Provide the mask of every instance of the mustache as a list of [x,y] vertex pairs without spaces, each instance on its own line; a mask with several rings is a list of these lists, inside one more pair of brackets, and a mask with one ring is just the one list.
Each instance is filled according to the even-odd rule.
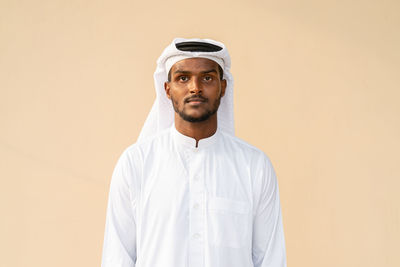
[[207,102],[208,100],[208,99],[200,95],[193,95],[184,99],[184,103],[187,103],[191,101],[198,101]]

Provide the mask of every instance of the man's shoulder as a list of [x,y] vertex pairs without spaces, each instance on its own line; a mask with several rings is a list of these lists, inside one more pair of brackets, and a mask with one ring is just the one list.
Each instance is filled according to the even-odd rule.
[[236,136],[228,134],[224,134],[224,139],[228,141],[232,150],[228,152],[233,155],[233,157],[239,158],[242,166],[247,165],[251,169],[257,172],[270,171],[274,172],[272,163],[268,155],[264,151],[259,148]]
[[167,128],[149,137],[136,142],[127,147],[124,151],[124,153],[132,154],[133,153],[137,153],[141,151],[145,151],[152,148],[156,145],[166,141],[169,140],[170,134],[170,130]]
[[223,138],[225,140],[230,143],[235,150],[239,150],[247,154],[250,154],[257,157],[267,157],[267,155],[262,150],[246,141],[234,135],[228,133],[222,132]]

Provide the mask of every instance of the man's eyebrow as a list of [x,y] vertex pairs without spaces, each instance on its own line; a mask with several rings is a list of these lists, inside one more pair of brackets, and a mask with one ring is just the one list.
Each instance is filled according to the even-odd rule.
[[211,69],[209,70],[200,72],[203,73],[209,73],[213,72],[217,73],[217,70],[215,69]]
[[174,71],[174,74],[177,73],[189,74],[191,72],[187,71],[181,70],[177,69],[179,70]]

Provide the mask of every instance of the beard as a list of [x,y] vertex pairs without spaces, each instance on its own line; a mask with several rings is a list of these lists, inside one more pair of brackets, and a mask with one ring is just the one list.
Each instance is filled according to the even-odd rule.
[[[188,122],[196,123],[197,122],[202,122],[207,120],[213,115],[217,112],[220,104],[221,96],[218,97],[214,102],[211,108],[212,109],[206,109],[204,113],[197,117],[192,116],[186,113],[186,109],[184,105],[182,109],[181,110],[179,109],[177,101],[176,102],[172,96],[171,97],[173,107],[176,113],[184,120]],[[197,96],[192,96],[184,101],[182,102],[186,103],[188,99],[195,97],[198,98],[202,98],[206,103],[209,100],[202,97],[203,96],[199,96],[195,95]]]

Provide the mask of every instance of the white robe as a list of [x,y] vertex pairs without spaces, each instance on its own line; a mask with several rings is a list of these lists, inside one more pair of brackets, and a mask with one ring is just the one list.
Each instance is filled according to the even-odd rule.
[[218,130],[213,136],[200,140],[197,149],[195,139],[180,134],[174,126],[163,131],[147,140],[132,145],[123,152],[114,170],[110,188],[103,250],[102,267],[268,267],[286,267],[285,245],[280,206],[278,186],[274,170],[268,158],[263,152],[234,136]]

